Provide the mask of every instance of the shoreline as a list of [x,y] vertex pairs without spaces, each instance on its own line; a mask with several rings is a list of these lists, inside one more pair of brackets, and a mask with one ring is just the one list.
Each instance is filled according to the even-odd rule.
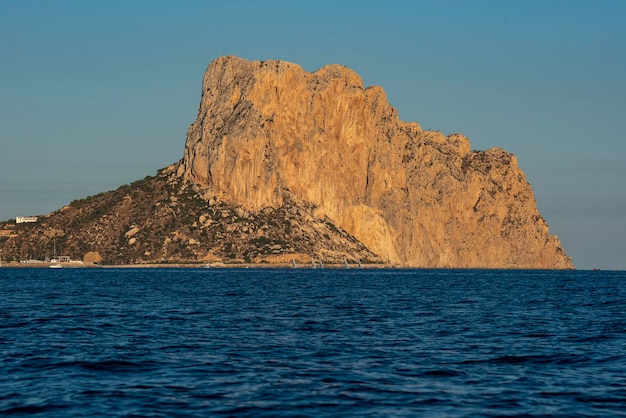
[[[4,268],[32,268],[36,269],[49,268],[54,265],[60,265],[62,269],[177,269],[292,269],[308,269],[312,270],[319,269],[360,270],[404,270],[408,269],[431,270],[505,270],[509,271],[526,270],[549,271],[575,271],[578,269],[514,268],[486,267],[423,267],[409,266],[381,263],[362,264],[359,268],[358,264],[350,264],[346,267],[345,263],[325,263],[323,267],[315,266],[306,263],[298,264],[294,267],[291,263],[224,263],[220,262],[204,263],[150,263],[107,265],[87,263],[80,261],[53,263],[43,262],[13,262],[0,264],[0,270]],[[621,271],[610,269],[594,269],[588,271]]]
[[262,269],[272,268],[297,269],[384,269],[411,268],[387,264],[364,264],[360,267],[356,264],[349,264],[347,268],[344,263],[338,264],[326,264],[322,267],[303,264],[298,264],[294,267],[291,263],[223,263],[219,262],[209,263],[151,263],[110,265],[106,264],[95,264],[80,262],[70,262],[54,263],[46,262],[34,263],[35,262],[24,263],[12,262],[0,264],[0,268],[50,268],[54,265],[59,265],[63,268],[68,268],[72,269],[79,268],[91,268],[95,269],[108,268],[126,269],[144,268],[148,269],[161,268],[177,268],[222,269],[226,268],[235,269],[247,269],[251,268]]

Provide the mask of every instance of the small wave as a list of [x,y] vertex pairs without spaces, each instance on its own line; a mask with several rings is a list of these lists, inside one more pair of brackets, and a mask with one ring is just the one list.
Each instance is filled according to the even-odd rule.
[[455,377],[464,375],[467,374],[461,371],[449,369],[436,369],[434,370],[429,370],[425,372],[424,371],[421,375],[425,377]]
[[226,392],[218,392],[220,393],[215,393],[197,394],[193,394],[192,397],[198,399],[211,400],[216,399],[220,399],[228,397],[230,394]]
[[565,398],[570,398],[579,396],[582,394],[579,392],[564,391],[562,392],[549,392],[543,391],[545,392],[541,392],[537,393],[542,397],[551,398],[555,397],[556,398],[562,397]]
[[523,337],[530,338],[544,338],[555,337],[555,334],[547,333],[526,333],[528,334],[523,334]]
[[427,406],[445,403],[446,401],[436,398],[429,398],[425,399],[417,400],[410,402],[410,405],[421,406]]
[[568,354],[557,354],[555,355],[509,355],[493,358],[478,360],[468,360],[458,363],[461,364],[483,364],[487,363],[496,364],[550,364],[561,365],[583,363],[593,361],[590,357],[584,355]]
[[573,364],[587,362],[591,360],[588,356],[571,354],[558,354],[554,355],[535,355],[513,356],[504,356],[493,359],[489,362],[495,363],[508,364],[522,364],[526,363],[531,364]]
[[32,414],[46,412],[48,408],[37,406],[17,406],[0,411],[3,414]]
[[571,337],[571,341],[573,342],[580,343],[586,343],[602,341],[609,340],[615,338],[611,336],[606,334],[599,334],[601,335],[597,335],[581,337],[575,336],[577,337]]
[[191,350],[198,349],[202,347],[202,345],[198,344],[178,344],[174,345],[169,345],[161,347],[157,347],[159,351],[165,350],[163,351],[176,350]]
[[68,408],[64,405],[57,405],[53,404],[51,405],[21,405],[8,408],[0,411],[0,415],[11,414],[29,414],[27,415],[36,414],[50,413],[51,411]]
[[613,397],[605,396],[579,396],[575,398],[579,402],[597,404],[615,404],[623,407],[624,401],[624,397],[622,396]]
[[106,361],[86,362],[76,362],[75,364],[83,369],[96,371],[119,372],[141,371],[152,370],[158,366],[153,362],[136,362],[116,360],[104,360]]
[[29,322],[16,322],[14,323],[4,324],[0,324],[0,329],[4,329],[19,328],[25,327],[31,325]]

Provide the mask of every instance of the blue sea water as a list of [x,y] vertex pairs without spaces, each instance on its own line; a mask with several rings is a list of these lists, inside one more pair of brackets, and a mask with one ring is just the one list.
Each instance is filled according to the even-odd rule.
[[567,271],[268,269],[1,269],[0,274],[0,414],[43,416],[148,416],[153,417],[256,416],[442,416],[626,416],[626,272],[600,271]]

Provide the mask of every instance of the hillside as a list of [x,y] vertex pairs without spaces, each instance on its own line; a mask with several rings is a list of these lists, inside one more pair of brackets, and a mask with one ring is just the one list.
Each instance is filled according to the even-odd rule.
[[352,262],[377,263],[381,260],[351,236],[327,220],[314,217],[312,208],[308,205],[289,199],[279,208],[270,208],[252,213],[238,206],[212,199],[208,201],[201,199],[194,191],[193,185],[186,183],[174,174],[176,165],[159,172],[156,176],[143,179],[115,190],[72,202],[67,206],[40,219],[37,223],[16,225],[12,222],[1,222],[0,229],[13,229],[16,233],[11,237],[0,237],[0,245],[4,260],[50,259],[56,246],[57,255],[68,255],[74,260],[81,260],[90,252],[98,252],[104,264],[206,262],[243,263],[289,263],[293,260],[310,265],[313,256],[318,263],[320,258],[327,263],[340,263],[346,259]]

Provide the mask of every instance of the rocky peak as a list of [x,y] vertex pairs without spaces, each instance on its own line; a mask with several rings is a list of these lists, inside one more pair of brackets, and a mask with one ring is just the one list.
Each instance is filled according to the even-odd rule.
[[381,87],[364,87],[361,79],[354,71],[339,65],[328,65],[310,74],[298,65],[281,61],[249,61],[234,57],[220,57],[210,64],[204,76],[202,96],[196,121],[189,127],[183,160],[178,175],[196,184],[206,198],[215,197],[255,212],[267,207],[279,208],[284,205],[286,193],[314,206],[316,217],[327,218],[356,238],[385,261],[419,267],[472,267],[571,268],[571,262],[537,210],[532,191],[514,156],[498,149],[470,152],[470,141],[461,134],[445,136],[439,132],[423,131],[418,124],[400,121]]

